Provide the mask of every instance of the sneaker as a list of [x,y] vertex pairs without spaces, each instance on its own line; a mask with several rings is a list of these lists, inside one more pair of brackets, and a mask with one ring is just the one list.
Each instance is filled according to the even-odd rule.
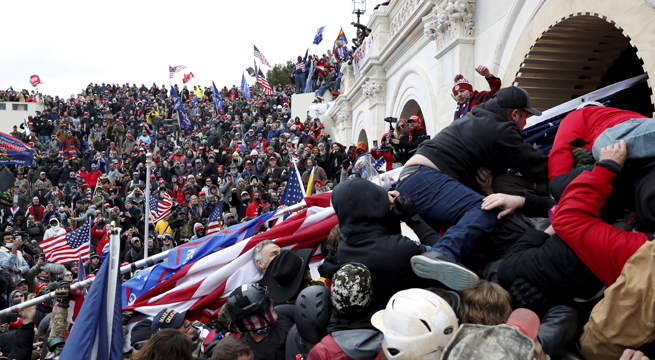
[[421,277],[436,280],[454,290],[459,291],[465,288],[475,286],[479,281],[478,276],[467,268],[453,261],[448,255],[434,251],[427,251],[420,255],[413,256],[411,260],[412,268],[415,274]]

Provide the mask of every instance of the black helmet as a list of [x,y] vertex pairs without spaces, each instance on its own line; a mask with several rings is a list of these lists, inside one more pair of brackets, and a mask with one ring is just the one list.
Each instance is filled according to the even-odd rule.
[[258,284],[245,284],[235,289],[229,296],[226,303],[228,313],[233,322],[243,331],[240,320],[253,315],[260,315],[267,309],[270,303],[268,291],[265,287]]
[[312,344],[318,344],[326,334],[327,327],[330,322],[331,310],[330,291],[325,285],[312,285],[302,290],[296,299],[295,308],[295,320],[297,329],[303,340]]

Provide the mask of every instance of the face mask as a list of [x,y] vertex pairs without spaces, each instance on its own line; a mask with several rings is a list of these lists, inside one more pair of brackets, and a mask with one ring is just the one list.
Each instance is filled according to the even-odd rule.
[[9,244],[5,244],[5,245],[8,249],[12,249],[14,244],[12,243],[7,243]]
[[259,202],[260,198],[259,196],[255,196],[254,198],[257,202],[258,200]]

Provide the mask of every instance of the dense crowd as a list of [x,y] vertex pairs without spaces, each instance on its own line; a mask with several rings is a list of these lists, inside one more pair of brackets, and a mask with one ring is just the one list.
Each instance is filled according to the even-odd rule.
[[[11,359],[55,358],[64,346],[73,284],[81,266],[91,276],[98,271],[110,221],[122,228],[120,256],[128,264],[143,259],[146,246],[149,256],[204,237],[215,205],[222,203],[221,229],[277,209],[295,165],[305,187],[331,190],[331,204],[339,221],[320,248],[325,258],[318,269],[320,277],[312,276],[309,266],[314,249],[288,250],[267,239],[254,246],[252,262],[263,275],[261,282],[245,284],[232,291],[215,319],[208,323],[190,322],[180,309],[165,308],[151,319],[141,319],[137,311],[122,312],[129,358],[138,359],[375,359],[557,359],[583,357],[589,359],[640,359],[654,355],[649,345],[655,340],[652,308],[655,224],[653,154],[648,141],[653,124],[644,115],[591,102],[569,113],[559,127],[551,153],[546,155],[520,137],[528,116],[541,114],[530,105],[530,95],[519,87],[500,88],[500,81],[483,65],[475,70],[489,82],[490,91],[475,91],[463,75],[456,76],[452,91],[457,107],[453,122],[431,138],[419,113],[404,119],[388,119],[391,129],[370,148],[363,142],[346,147],[330,139],[319,119],[290,117],[290,96],[306,86],[296,72],[296,87],[276,86],[272,95],[257,93],[246,99],[238,87],[222,88],[223,108],[215,109],[211,88],[177,89],[191,122],[191,131],[181,130],[166,87],[91,83],[81,94],[67,99],[31,94],[1,94],[42,102],[46,109],[10,134],[36,149],[32,167],[7,166],[15,176],[14,203],[0,213],[3,242],[0,248],[0,307],[4,308],[55,290],[57,300],[24,309],[2,320],[0,350]],[[92,253],[87,264],[55,264],[44,256],[41,242],[84,225],[92,221]],[[171,215],[151,225],[146,239],[145,199],[147,166],[150,170],[151,197],[173,201]],[[362,177],[364,161],[384,158],[387,170],[402,167],[393,188],[384,188]],[[339,68],[348,60],[329,56],[300,58],[304,69],[323,68],[338,92]],[[417,235],[418,242],[401,234],[401,221]]]

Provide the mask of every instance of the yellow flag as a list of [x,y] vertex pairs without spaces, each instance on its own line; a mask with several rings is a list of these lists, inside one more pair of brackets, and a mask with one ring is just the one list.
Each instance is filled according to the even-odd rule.
[[306,196],[311,196],[312,194],[313,185],[314,179],[314,175],[316,167],[314,166],[311,171],[307,186]]

